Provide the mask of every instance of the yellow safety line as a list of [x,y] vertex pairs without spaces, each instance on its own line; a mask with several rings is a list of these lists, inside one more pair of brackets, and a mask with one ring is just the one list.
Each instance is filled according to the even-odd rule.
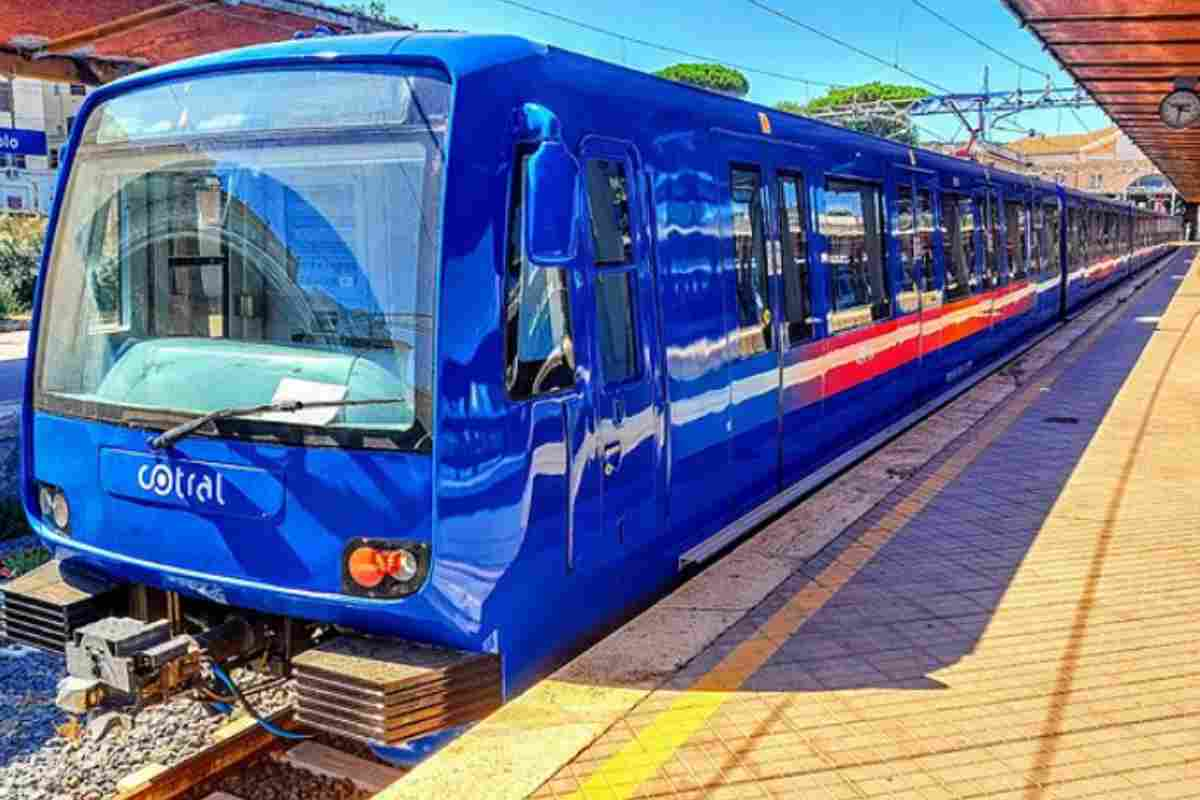
[[[1043,387],[1052,386],[1078,355],[1084,354],[1119,317],[1117,306],[1059,358],[1049,374],[1028,386],[972,435],[972,439],[913,490],[899,500],[876,525],[860,534],[848,548],[754,632],[686,690],[620,750],[601,763],[569,798],[629,798],[673,756],[674,752],[698,732],[726,701],[776,653],[786,642],[878,553],[881,548],[1001,435],[1040,396]],[[1195,270],[1200,263],[1198,255],[1191,267]]]

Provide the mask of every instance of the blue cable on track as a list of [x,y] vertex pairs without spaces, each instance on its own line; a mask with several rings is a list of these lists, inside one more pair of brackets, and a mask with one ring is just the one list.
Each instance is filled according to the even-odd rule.
[[281,729],[262,717],[258,713],[245,698],[232,679],[220,666],[214,662],[210,664],[214,675],[221,680],[258,724],[273,735],[279,738],[291,740],[305,740],[311,738],[311,735],[294,733]]

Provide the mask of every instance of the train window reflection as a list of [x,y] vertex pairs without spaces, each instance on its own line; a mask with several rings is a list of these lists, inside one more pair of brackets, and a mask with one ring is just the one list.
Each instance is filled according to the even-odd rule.
[[1012,280],[1021,280],[1027,277],[1028,270],[1027,263],[1027,212],[1025,203],[1010,201],[1005,204],[1007,237],[1007,252],[1010,272]]
[[731,173],[733,242],[739,326],[738,353],[743,356],[767,351],[773,348],[764,233],[765,222],[761,171],[756,167],[734,167]]
[[1043,204],[1045,215],[1044,242],[1043,249],[1045,261],[1043,274],[1048,277],[1061,274],[1062,268],[1061,257],[1061,222],[1059,205],[1057,201],[1050,201]]
[[984,270],[981,281],[981,287],[985,290],[1007,284],[1007,276],[1003,274],[999,260],[999,240],[1001,233],[1000,210],[996,194],[988,191],[979,200],[981,213],[984,221],[981,227],[984,235]]
[[604,381],[609,385],[625,382],[637,376],[638,372],[633,302],[635,273],[630,270],[600,271],[597,276],[596,287],[598,342]]
[[574,385],[574,355],[568,279],[565,269],[534,266],[525,256],[523,245],[523,189],[521,176],[526,172],[522,163],[515,173],[517,177],[510,217],[508,266],[506,278],[505,325],[507,358],[506,384],[513,399],[524,399],[565,389]]
[[914,192],[910,186],[903,184],[897,190],[896,236],[900,245],[901,263],[901,287],[898,299],[900,313],[909,313],[917,311],[920,305],[919,293],[936,289],[932,251],[932,237],[934,222],[931,193],[924,189]]
[[628,181],[624,164],[619,161],[604,159],[590,159],[587,165],[587,186],[595,260],[597,264],[624,264],[633,262],[633,248],[629,208]]
[[942,230],[945,268],[946,272],[945,284],[946,300],[956,300],[968,295],[974,283],[972,276],[975,250],[974,231],[974,211],[971,199],[962,195],[944,194],[942,200]]
[[779,178],[781,227],[783,242],[785,313],[789,343],[797,343],[810,338],[814,332],[811,323],[811,302],[807,245],[807,229],[808,221],[805,180],[802,176],[782,174]]
[[933,232],[935,224],[931,191],[921,188],[916,195],[916,225],[914,245],[914,264],[924,291],[932,291],[937,288],[934,270],[933,247]]
[[825,261],[828,266],[833,310],[830,325],[831,333],[891,316],[891,291],[887,277],[880,191],[877,187],[857,182],[830,178],[825,185],[823,212],[820,216],[819,227],[827,242]]
[[903,314],[917,312],[920,306],[915,270],[916,226],[913,191],[911,185],[903,184],[897,187],[897,197],[894,235],[898,242],[900,255],[900,285],[897,299],[899,312]]

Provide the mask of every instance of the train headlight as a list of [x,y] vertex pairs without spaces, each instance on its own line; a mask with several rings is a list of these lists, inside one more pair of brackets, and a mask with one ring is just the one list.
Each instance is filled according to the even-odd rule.
[[71,511],[69,503],[64,492],[57,487],[47,484],[40,484],[38,491],[38,506],[43,519],[51,523],[62,532],[68,532],[71,520]]
[[382,599],[403,597],[416,591],[424,580],[429,568],[429,548],[427,544],[412,542],[361,538],[349,541],[344,551],[342,584],[345,593]]
[[71,515],[69,504],[64,493],[60,492],[54,497],[52,513],[52,518],[55,524],[60,530],[65,531],[69,528]]
[[53,513],[54,493],[50,486],[42,485],[39,490],[39,505],[42,516],[46,518],[51,518]]

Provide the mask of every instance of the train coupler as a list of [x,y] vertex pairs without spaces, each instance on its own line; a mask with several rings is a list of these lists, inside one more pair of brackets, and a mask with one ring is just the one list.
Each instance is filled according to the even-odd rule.
[[125,617],[109,617],[79,628],[66,647],[67,677],[60,682],[55,703],[66,712],[80,714],[109,701],[144,705],[164,700],[205,678],[205,664],[250,654],[262,648],[265,638],[263,629],[236,616],[200,633],[172,635],[169,620],[145,622]]

